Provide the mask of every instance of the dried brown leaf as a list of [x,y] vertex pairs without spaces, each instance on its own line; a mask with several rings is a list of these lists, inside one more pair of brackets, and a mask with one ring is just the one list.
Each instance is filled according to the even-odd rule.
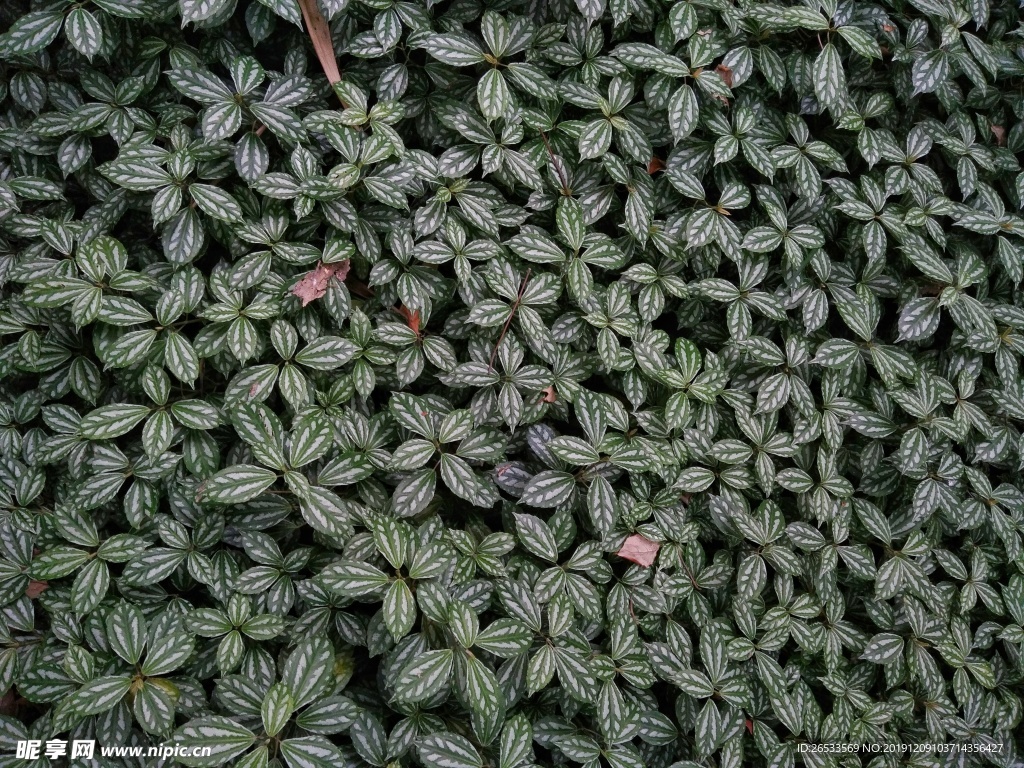
[[332,85],[340,81],[341,77],[335,54],[330,27],[320,11],[315,0],[298,0],[310,39],[313,45],[322,68],[329,81]]
[[292,288],[291,292],[301,299],[303,307],[325,295],[331,278],[336,277],[339,281],[344,281],[349,271],[351,261],[347,260],[325,264],[320,262],[315,269],[308,273]]
[[31,580],[26,590],[26,596],[31,599],[35,599],[48,589],[48,581],[43,581]]
[[395,309],[406,321],[407,326],[418,335],[420,331],[421,316],[419,310],[410,310],[400,303]]
[[720,75],[728,88],[733,88],[733,70],[729,67],[723,64],[719,64],[716,68],[716,70]]
[[661,545],[657,542],[652,541],[639,534],[633,534],[627,538],[618,552],[618,556],[642,566],[647,567],[653,564]]

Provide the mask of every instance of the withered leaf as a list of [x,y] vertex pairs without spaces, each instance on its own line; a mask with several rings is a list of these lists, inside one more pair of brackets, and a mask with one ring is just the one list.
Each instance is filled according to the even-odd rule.
[[341,77],[335,54],[330,27],[320,11],[315,0],[298,0],[309,36],[322,68],[328,80],[332,85],[340,81]]
[[340,281],[344,281],[349,271],[350,265],[350,260],[346,259],[342,261],[325,264],[320,262],[315,269],[308,273],[292,288],[291,293],[300,298],[303,307],[324,296],[326,292],[331,279],[336,278]]
[[657,542],[652,541],[639,534],[633,534],[628,537],[617,553],[619,557],[630,561],[644,567],[648,567],[653,564],[661,545]]

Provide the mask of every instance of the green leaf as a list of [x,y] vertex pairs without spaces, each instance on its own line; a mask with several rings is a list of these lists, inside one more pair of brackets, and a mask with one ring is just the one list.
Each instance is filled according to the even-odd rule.
[[522,258],[534,263],[544,264],[551,263],[559,263],[565,260],[565,255],[561,248],[551,239],[543,235],[535,233],[521,233],[514,236],[507,241],[506,245]]
[[[487,120],[495,120],[505,115],[511,105],[511,95],[506,80],[500,71],[496,69],[491,69],[478,81],[477,90],[477,97],[481,112]],[[436,56],[432,50],[432,54]]]
[[323,583],[330,589],[347,597],[358,597],[376,593],[387,587],[390,581],[389,577],[378,569],[365,563],[352,560],[345,560],[327,567],[321,573],[320,577]]
[[867,32],[859,27],[849,25],[839,26],[837,31],[856,53],[870,59],[882,59],[882,52],[876,40],[870,36]]
[[173,180],[167,172],[153,163],[139,160],[115,160],[100,166],[98,170],[106,177],[120,186],[130,190],[140,192],[156,190],[171,184]]
[[289,448],[289,463],[294,468],[302,467],[323,456],[333,447],[334,433],[327,421],[318,419],[310,419],[304,421],[293,431]]
[[547,524],[536,516],[525,514],[519,514],[515,516],[517,533],[522,544],[531,553],[550,562],[556,562],[558,558],[558,548],[553,534]]
[[673,137],[676,142],[681,141],[691,134],[696,126],[699,118],[699,106],[697,98],[691,87],[685,84],[679,87],[673,94],[668,104],[668,118]]
[[170,692],[154,682],[144,682],[136,694],[132,706],[132,711],[135,718],[145,731],[156,734],[167,732],[174,725],[174,717],[175,703]]
[[401,517],[414,517],[424,510],[434,497],[436,486],[436,472],[432,469],[425,469],[411,475],[401,482],[394,492],[393,501],[395,513]]
[[933,50],[917,58],[912,65],[911,77],[915,95],[922,93],[929,93],[934,91],[947,77],[949,73],[949,65],[948,54],[942,50]]
[[127,603],[119,603],[107,616],[107,637],[114,652],[128,663],[134,665],[139,661],[144,647],[144,637],[145,623],[141,610]]
[[183,23],[201,21],[217,15],[227,6],[226,0],[179,0],[181,15]]
[[474,656],[467,656],[465,677],[466,697],[472,712],[473,730],[483,743],[488,743],[497,735],[505,716],[506,706],[505,697],[493,672]]
[[79,425],[79,432],[83,438],[94,440],[104,440],[116,438],[128,433],[150,413],[150,408],[142,405],[116,404],[95,409],[82,419]]
[[814,81],[815,93],[820,103],[828,108],[837,105],[841,100],[846,89],[846,80],[841,57],[837,48],[831,43],[826,43],[816,58],[814,65]]
[[881,633],[874,636],[865,647],[861,657],[868,661],[878,664],[887,664],[897,659],[903,651],[904,643],[903,638],[890,633]]
[[344,755],[339,748],[322,736],[305,736],[307,737],[291,738],[283,740],[280,745],[280,753],[289,768],[332,768],[344,760]]
[[175,739],[192,744],[196,747],[210,749],[209,755],[196,757],[192,756],[176,758],[187,766],[213,766],[222,765],[243,752],[256,741],[256,737],[251,731],[223,716],[212,715],[189,721],[175,732]]
[[44,48],[54,40],[59,32],[64,21],[64,17],[60,12],[50,11],[35,11],[24,14],[13,23],[6,33],[0,36],[0,52],[10,55],[27,54],[36,52]]
[[447,686],[451,675],[453,663],[453,651],[448,649],[425,652],[412,659],[401,669],[395,684],[395,695],[406,702],[413,703],[429,699]]
[[274,484],[278,477],[275,472],[253,465],[235,465],[217,473],[202,484],[197,494],[198,499],[207,503],[230,504],[243,503],[257,497]]
[[115,675],[95,678],[84,685],[70,700],[72,709],[79,715],[84,717],[108,711],[124,698],[131,686],[132,678],[128,675]]
[[453,733],[444,733],[431,735],[419,740],[417,744],[417,749],[420,761],[428,768],[482,768],[483,761],[479,754],[470,742],[465,738]]
[[281,680],[288,688],[296,709],[302,708],[324,693],[331,684],[331,669],[329,665],[334,657],[334,650],[327,638],[310,638],[299,641],[288,657],[281,674]]
[[578,141],[578,149],[581,159],[587,159],[598,158],[605,154],[610,148],[613,133],[611,123],[605,119],[597,119],[588,123],[580,133]]
[[65,34],[74,47],[83,55],[90,59],[101,51],[104,40],[102,27],[96,18],[89,10],[82,8],[75,8],[67,16],[65,23]]
[[526,651],[532,643],[533,634],[525,625],[514,619],[496,619],[476,636],[473,645],[497,656],[505,658],[511,657]]
[[352,359],[358,349],[352,342],[342,338],[326,336],[315,340],[297,353],[295,357],[295,363],[316,370],[328,371],[340,367]]
[[546,508],[555,507],[567,500],[575,488],[575,480],[573,476],[565,472],[551,470],[539,473],[532,478],[523,491],[521,498],[521,502],[530,506]]
[[261,711],[262,720],[265,732],[272,737],[280,733],[289,720],[294,709],[294,701],[287,686],[283,683],[275,683],[270,688],[263,700]]
[[409,587],[403,579],[391,582],[383,600],[382,609],[385,623],[390,633],[396,640],[402,638],[411,631],[416,617],[416,606],[414,597]]
[[592,523],[596,531],[603,536],[608,535],[614,527],[620,513],[619,506],[612,487],[608,480],[602,476],[598,475],[593,480],[588,491],[588,507]]
[[558,437],[548,443],[548,447],[557,457],[570,464],[584,466],[598,462],[600,458],[599,453],[587,443],[577,438],[569,437]]
[[451,33],[444,35],[433,35],[425,41],[424,47],[431,56],[445,64],[458,67],[468,66],[484,62],[485,58],[483,50],[475,40],[464,34]]
[[203,184],[192,184],[189,188],[189,193],[200,209],[209,215],[220,220],[231,223],[241,221],[243,213],[240,207],[234,198],[229,194],[213,185]]

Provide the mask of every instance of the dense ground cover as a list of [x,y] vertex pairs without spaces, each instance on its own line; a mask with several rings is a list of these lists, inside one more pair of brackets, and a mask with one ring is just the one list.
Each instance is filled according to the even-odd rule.
[[[462,1],[312,0],[15,0],[0,14],[0,282],[0,695],[0,736],[9,755],[18,740],[91,739],[108,746],[173,742],[214,751],[187,764],[459,768],[784,766],[1019,765],[1024,632],[1023,224],[1024,30],[1016,3],[956,0],[803,3],[631,0]],[[973,752],[903,751],[931,743]],[[847,752],[807,751],[822,742]]]

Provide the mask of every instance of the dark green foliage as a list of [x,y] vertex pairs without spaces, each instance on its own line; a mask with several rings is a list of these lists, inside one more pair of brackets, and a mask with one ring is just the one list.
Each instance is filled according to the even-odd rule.
[[[343,77],[332,87],[313,51],[298,0],[11,0],[0,15],[0,294],[0,686],[4,751],[20,739],[95,739],[102,745],[174,743],[213,748],[187,765],[515,768],[537,765],[633,768],[1021,765],[1014,739],[1024,716],[1024,382],[1023,224],[1024,32],[1017,3],[982,0],[810,0],[793,6],[742,0],[454,0],[320,0]],[[804,753],[803,744],[962,745],[974,752]]]

